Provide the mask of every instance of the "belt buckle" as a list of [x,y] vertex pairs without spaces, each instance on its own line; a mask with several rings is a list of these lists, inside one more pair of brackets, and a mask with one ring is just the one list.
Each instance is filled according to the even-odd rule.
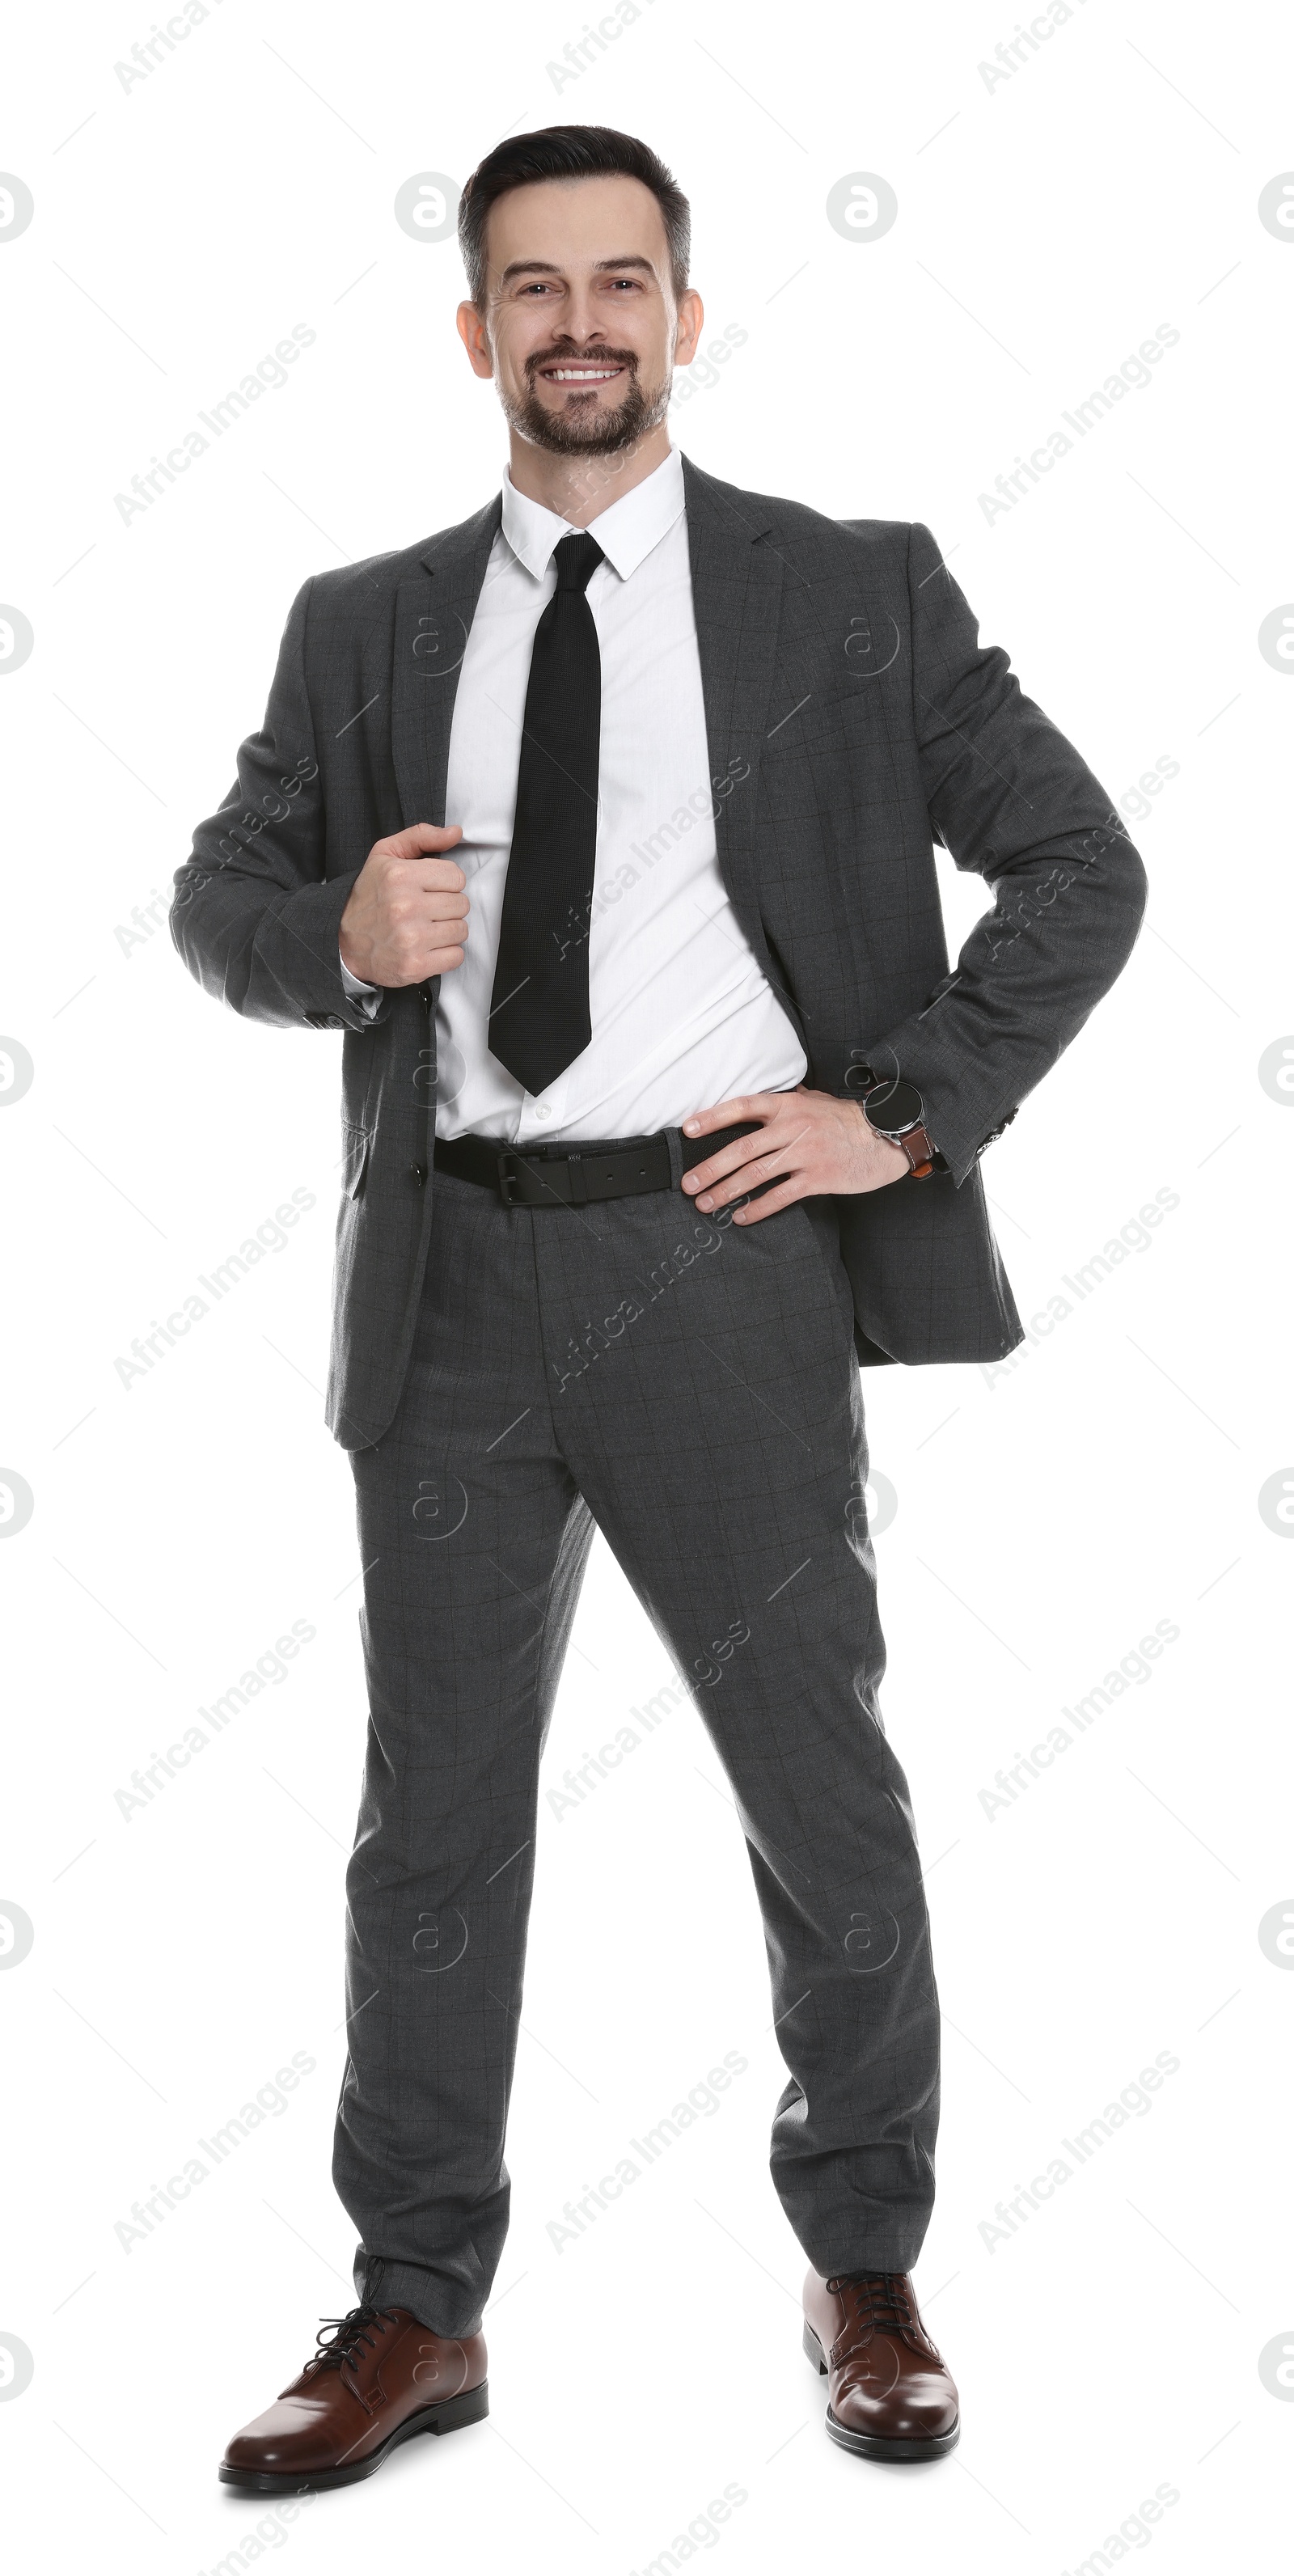
[[517,1169],[520,1159],[515,1149],[508,1148],[497,1153],[495,1159],[500,1198],[505,1208],[511,1209],[518,1203],[513,1195],[517,1177]]

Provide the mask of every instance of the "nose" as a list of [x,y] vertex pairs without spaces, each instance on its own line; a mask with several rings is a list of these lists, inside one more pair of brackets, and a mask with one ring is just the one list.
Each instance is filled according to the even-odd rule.
[[566,314],[562,327],[554,333],[554,344],[582,346],[597,343],[603,336],[601,326],[593,310],[590,286],[577,284],[570,288]]

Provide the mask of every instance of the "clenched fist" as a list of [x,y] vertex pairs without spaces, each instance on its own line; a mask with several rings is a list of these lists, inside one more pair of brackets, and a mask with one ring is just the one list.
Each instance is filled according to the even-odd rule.
[[381,987],[411,986],[462,964],[467,934],[466,876],[456,862],[440,855],[461,839],[461,827],[435,827],[420,823],[375,843],[356,880],[340,923],[339,943],[343,963],[359,980]]

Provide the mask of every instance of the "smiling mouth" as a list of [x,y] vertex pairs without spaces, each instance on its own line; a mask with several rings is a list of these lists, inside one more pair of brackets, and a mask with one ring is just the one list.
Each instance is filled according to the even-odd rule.
[[545,381],[585,386],[600,384],[611,380],[625,371],[620,365],[588,366],[553,365],[542,368],[538,371]]

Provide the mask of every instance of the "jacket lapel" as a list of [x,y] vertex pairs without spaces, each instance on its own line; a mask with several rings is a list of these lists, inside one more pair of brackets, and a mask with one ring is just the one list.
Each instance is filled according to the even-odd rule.
[[501,514],[501,503],[497,495],[479,514],[429,542],[417,571],[400,584],[396,601],[392,685],[392,753],[404,823],[444,823],[450,729],[459,675],[472,621]]
[[785,1001],[782,980],[769,955],[758,900],[754,828],[761,748],[782,711],[769,708],[775,674],[784,562],[768,534],[772,522],[757,500],[705,474],[683,457],[691,572],[711,776],[717,810],[715,825],[720,871],[737,917],[765,974]]

